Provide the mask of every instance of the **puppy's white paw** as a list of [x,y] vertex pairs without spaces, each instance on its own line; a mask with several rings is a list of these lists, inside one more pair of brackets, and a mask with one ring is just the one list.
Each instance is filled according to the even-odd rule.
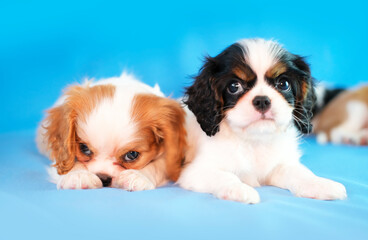
[[151,190],[155,188],[155,184],[150,181],[145,175],[140,172],[136,170],[125,170],[123,171],[122,171],[114,184],[115,187],[130,191],[134,191]]
[[60,189],[89,189],[102,188],[102,183],[100,179],[94,174],[86,170],[78,170],[76,171],[72,171],[66,174],[61,176],[57,184],[57,188]]
[[259,203],[260,201],[260,197],[257,191],[253,188],[245,184],[241,183],[238,183],[234,184],[228,185],[221,187],[220,191],[215,194],[215,196],[221,199],[235,201],[247,203],[252,204]]
[[358,131],[352,131],[341,128],[337,128],[332,130],[331,135],[331,139],[333,143],[338,144],[359,145],[368,145],[368,129],[362,129]]
[[304,183],[304,184],[294,191],[293,191],[296,196],[323,200],[334,200],[338,199],[342,200],[346,198],[347,196],[346,190],[344,186],[341,184],[337,182],[327,179],[318,177],[317,179],[309,182]]

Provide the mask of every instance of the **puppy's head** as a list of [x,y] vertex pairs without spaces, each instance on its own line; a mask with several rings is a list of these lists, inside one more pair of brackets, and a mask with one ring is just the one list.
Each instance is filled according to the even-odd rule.
[[250,132],[273,132],[287,128],[290,124],[294,124],[303,133],[309,133],[311,129],[310,119],[312,107],[315,101],[313,82],[308,65],[302,57],[290,53],[283,48],[277,42],[260,39],[246,39],[232,45],[215,57],[207,57],[203,66],[193,85],[188,88],[186,92],[187,97],[186,102],[189,108],[195,115],[203,131],[209,136],[215,135],[220,129],[220,123],[224,121],[233,129]]
[[86,85],[69,87],[65,94],[63,103],[49,110],[45,126],[46,131],[45,135],[50,149],[51,155],[59,174],[66,174],[74,165],[75,161],[82,162],[88,170],[98,175],[107,176],[111,178],[117,177],[123,169],[141,169],[151,162],[165,157],[166,169],[162,169],[170,179],[176,180],[179,174],[181,164],[184,154],[185,142],[184,113],[179,104],[173,100],[161,97],[145,91],[136,86],[118,86],[106,84],[91,86]]

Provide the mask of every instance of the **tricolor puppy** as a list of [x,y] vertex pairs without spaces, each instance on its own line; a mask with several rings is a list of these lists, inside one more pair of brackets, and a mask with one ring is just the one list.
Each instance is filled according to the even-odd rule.
[[[340,91],[338,95],[334,98],[314,117],[313,121],[314,127],[313,131],[317,136],[318,142],[323,143],[331,142],[337,144],[368,145],[368,86],[363,86],[356,89]],[[323,100],[325,95],[329,90],[319,89],[320,93],[317,99]]]
[[168,180],[177,180],[184,155],[185,144],[184,112],[179,104],[175,101],[164,97],[158,87],[152,88],[138,81],[131,75],[124,74],[119,77],[105,79],[95,82],[89,81],[84,84],[68,87],[65,92],[48,112],[47,117],[42,121],[38,131],[37,142],[40,151],[52,160],[59,176],[56,180],[58,189],[80,189],[110,187],[120,188],[132,191],[153,189],[158,186],[165,184]]
[[186,163],[178,182],[183,188],[200,192],[212,193],[218,198],[250,203],[258,203],[260,199],[259,195],[254,188],[263,185],[271,185],[290,190],[295,196],[329,200],[336,199],[344,199],[346,195],[345,187],[339,183],[317,176],[299,162],[301,154],[297,144],[301,133],[311,132],[310,112],[315,100],[312,78],[308,64],[299,56],[289,53],[278,43],[261,39],[246,39],[233,44],[215,57],[208,57],[195,80],[194,84],[187,89],[186,96],[184,100],[190,110],[187,117],[188,146],[189,150],[186,156]]

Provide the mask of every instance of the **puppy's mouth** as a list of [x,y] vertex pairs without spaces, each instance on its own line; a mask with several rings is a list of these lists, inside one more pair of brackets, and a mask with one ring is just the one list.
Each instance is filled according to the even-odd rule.
[[258,114],[253,122],[253,123],[257,122],[268,121],[273,121],[274,123],[275,119],[272,113],[268,112],[265,113],[262,113]]
[[270,114],[259,114],[258,116],[254,118],[254,120],[249,123],[244,129],[249,129],[247,130],[254,129],[251,131],[257,131],[264,132],[273,131],[276,126],[276,121],[274,117],[269,115]]
[[273,118],[262,117],[260,118],[255,120],[251,122],[248,126],[261,125],[262,125],[262,126],[266,124],[266,125],[270,124],[275,123],[275,119]]
[[260,118],[257,120],[255,121],[265,121],[263,120],[270,121],[275,121],[275,120],[273,117],[269,117],[264,114],[262,114]]

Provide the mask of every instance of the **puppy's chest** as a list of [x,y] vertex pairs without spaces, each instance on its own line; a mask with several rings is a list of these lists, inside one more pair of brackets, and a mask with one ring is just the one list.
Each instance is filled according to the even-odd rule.
[[242,180],[250,185],[255,186],[262,185],[265,178],[275,167],[282,162],[287,159],[287,153],[285,150],[285,146],[281,146],[278,144],[256,144],[244,143],[244,146],[238,149],[239,151],[236,167],[237,169],[237,174]]

